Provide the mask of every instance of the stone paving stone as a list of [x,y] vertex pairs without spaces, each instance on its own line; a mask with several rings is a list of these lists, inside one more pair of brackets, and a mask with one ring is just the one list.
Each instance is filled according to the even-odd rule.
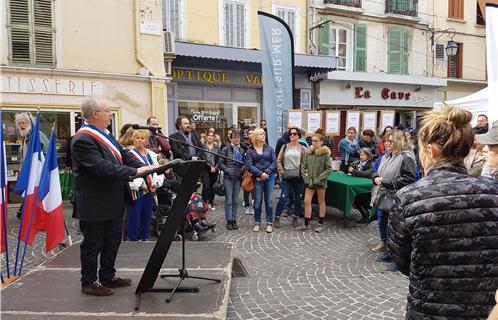
[[[217,197],[215,201],[217,205],[209,220],[218,226],[215,233],[207,233],[198,241],[228,242],[234,244],[234,256],[240,259],[248,273],[248,277],[232,279],[227,319],[283,319],[287,320],[302,319],[404,319],[408,281],[406,277],[399,273],[385,272],[384,265],[374,260],[376,254],[369,249],[378,243],[378,231],[376,222],[366,227],[343,229],[341,212],[333,208],[327,208],[324,233],[318,234],[311,232],[296,232],[291,226],[291,218],[281,218],[282,227],[269,234],[264,231],[252,232],[253,216],[245,215],[240,207],[238,221],[240,230],[228,231],[224,226],[223,198]],[[24,269],[25,273],[55,255],[59,248],[50,253],[44,253],[44,234],[36,236],[33,248],[28,248]],[[66,223],[74,243],[81,240],[77,222],[70,218],[72,209],[69,204],[65,203]],[[9,242],[11,247],[16,240],[17,220],[15,216],[16,208],[10,208],[9,219]],[[359,219],[359,214],[354,210],[353,219]],[[9,249],[11,254],[15,254],[15,247]],[[2,271],[5,266],[3,257],[1,261]],[[279,190],[275,190],[275,196],[279,194]],[[276,197],[272,204],[276,205]]]

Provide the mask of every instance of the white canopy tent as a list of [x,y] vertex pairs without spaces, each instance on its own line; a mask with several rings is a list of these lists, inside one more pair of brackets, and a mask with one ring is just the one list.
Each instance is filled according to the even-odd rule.
[[490,89],[487,86],[486,88],[467,96],[460,98],[443,102],[437,102],[433,104],[434,109],[438,109],[442,108],[445,104],[458,107],[472,112],[473,116],[472,122],[472,126],[476,126],[477,116],[480,114],[484,114],[488,115],[489,108],[488,107],[488,97]]

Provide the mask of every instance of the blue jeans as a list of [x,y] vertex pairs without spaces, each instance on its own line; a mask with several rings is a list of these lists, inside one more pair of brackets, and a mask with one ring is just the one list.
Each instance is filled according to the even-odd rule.
[[139,198],[131,205],[127,207],[127,233],[129,241],[149,240],[150,236],[150,222],[153,209],[153,199],[152,194],[148,193],[143,196]]
[[293,179],[281,179],[281,195],[277,204],[275,212],[275,219],[279,219],[280,215],[284,208],[291,207],[291,202],[290,200],[292,197],[294,204],[293,218],[299,218],[302,210],[302,205],[304,189],[304,183],[301,177]]
[[384,211],[380,210],[377,210],[378,220],[378,224],[380,236],[380,240],[384,242],[388,241],[387,240],[387,238],[388,222],[389,212]]
[[251,193],[246,191],[243,191],[243,197],[244,207],[250,207],[250,202],[249,197]]
[[237,213],[239,197],[241,186],[241,180],[234,180],[224,179],[225,199],[225,217],[227,221],[237,220]]
[[272,224],[273,222],[272,194],[273,194],[275,183],[275,176],[270,176],[267,180],[263,181],[259,181],[254,178],[255,195],[254,206],[254,215],[255,223],[258,224],[261,222],[262,202],[264,197],[267,223]]

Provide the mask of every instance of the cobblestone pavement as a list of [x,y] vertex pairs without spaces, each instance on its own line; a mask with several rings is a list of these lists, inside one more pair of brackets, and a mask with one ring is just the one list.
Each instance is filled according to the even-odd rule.
[[[258,234],[252,231],[252,215],[244,215],[244,209],[239,209],[239,222],[240,230],[228,232],[225,228],[222,198],[217,197],[215,211],[211,213],[210,221],[218,223],[216,233],[209,232],[201,237],[199,241],[231,242],[235,249],[235,257],[239,258],[248,273],[248,277],[234,277],[232,281],[227,319],[403,319],[408,281],[404,275],[385,271],[382,263],[374,261],[375,255],[369,250],[377,241],[377,226],[374,222],[367,227],[351,228],[343,228],[340,213],[329,207],[324,232],[320,234],[312,232],[295,232],[290,225],[291,218],[282,218],[282,229],[277,229],[271,234],[264,232],[264,227]],[[38,235],[32,249],[28,247],[23,274],[56,254],[59,250],[46,254],[44,250],[44,235]],[[69,205],[66,205],[66,221],[74,243],[82,238],[77,231],[77,226],[71,215]],[[14,255],[13,249],[17,220],[12,212],[10,220],[10,254]],[[2,256],[2,270],[5,276],[5,262]],[[353,215],[352,220],[360,217]]]

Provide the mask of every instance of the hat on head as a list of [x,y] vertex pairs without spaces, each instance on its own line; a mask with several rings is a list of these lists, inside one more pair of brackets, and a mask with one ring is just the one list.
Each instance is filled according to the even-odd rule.
[[489,129],[487,133],[483,134],[476,134],[475,137],[478,143],[485,145],[498,145],[498,120],[494,121],[492,125]]

